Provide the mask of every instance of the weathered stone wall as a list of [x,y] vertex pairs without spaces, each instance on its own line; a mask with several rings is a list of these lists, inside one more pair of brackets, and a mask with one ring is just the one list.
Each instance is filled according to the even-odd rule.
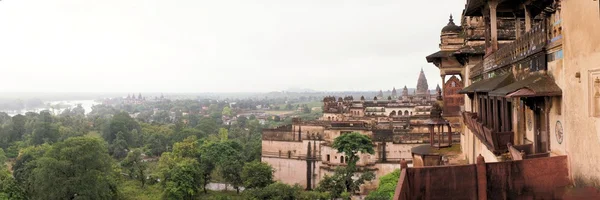
[[273,167],[275,171],[274,174],[274,179],[283,183],[291,185],[298,184],[306,188],[306,175],[307,169],[306,164],[307,164],[305,160],[299,160],[283,158],[276,158],[262,157],[262,162],[267,163]]
[[[600,19],[597,1],[562,1],[562,19],[564,35],[563,43],[564,55],[564,65],[562,69],[564,73],[563,103],[564,107],[563,112],[565,122],[563,126],[566,151],[569,157],[573,177],[577,183],[582,183],[600,185],[600,159],[597,159],[600,148],[600,118],[593,115],[592,111],[594,88],[592,87],[594,80],[594,72],[600,69],[600,36]],[[575,77],[579,72],[580,78]]]
[[560,193],[560,189],[564,188],[570,184],[567,155],[542,158],[493,163],[482,163],[467,165],[463,165],[436,167],[408,168],[402,171],[396,190],[395,199],[518,199],[518,197],[532,197],[536,199],[553,199]]
[[566,156],[553,157],[538,159],[529,159],[517,161],[490,163],[486,163],[487,177],[488,199],[515,199],[520,196],[527,195],[533,195],[537,199],[553,199],[555,191],[562,189],[570,184],[568,169],[568,161]]

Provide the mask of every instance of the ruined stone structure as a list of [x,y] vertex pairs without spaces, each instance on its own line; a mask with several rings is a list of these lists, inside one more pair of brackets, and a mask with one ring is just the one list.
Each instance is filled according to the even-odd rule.
[[[433,95],[429,90],[425,74],[421,71],[415,94],[409,95],[408,88],[404,87],[401,96],[387,100],[381,100],[381,95],[368,100],[361,96],[357,101],[352,97],[325,97],[323,101],[324,115],[319,121],[302,121],[295,119],[291,125],[270,129],[263,129],[262,146],[262,161],[270,164],[275,170],[275,179],[288,184],[299,184],[308,189],[314,189],[325,175],[332,175],[336,167],[346,165],[347,159],[343,153],[339,153],[331,147],[335,138],[345,133],[356,132],[369,136],[375,144],[375,155],[359,154],[360,159],[357,164],[361,171],[374,171],[377,178],[400,168],[400,159],[411,160],[411,148],[416,146],[438,141],[440,137],[431,137],[430,126],[437,133],[439,128],[426,123],[431,117],[430,112],[433,104],[437,104],[442,92],[439,87]],[[378,181],[376,180],[362,187],[362,193],[376,188]],[[458,143],[458,133],[454,132],[455,143]],[[450,137],[444,136],[443,140],[447,143]],[[448,133],[448,128],[444,129]]]

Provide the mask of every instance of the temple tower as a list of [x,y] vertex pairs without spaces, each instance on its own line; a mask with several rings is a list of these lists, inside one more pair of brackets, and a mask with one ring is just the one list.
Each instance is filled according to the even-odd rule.
[[421,96],[425,96],[430,93],[429,92],[428,83],[424,73],[423,69],[421,69],[417,83],[417,86],[416,91],[417,95]]

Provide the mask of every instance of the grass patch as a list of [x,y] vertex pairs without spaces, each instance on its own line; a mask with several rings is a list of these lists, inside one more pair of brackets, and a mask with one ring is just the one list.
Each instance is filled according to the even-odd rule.
[[460,154],[461,152],[461,145],[459,144],[453,144],[451,147],[438,149],[436,148],[432,148],[432,150],[434,153],[438,153],[443,155],[447,155]]
[[143,189],[140,182],[135,180],[123,180],[119,188],[123,199],[130,200],[160,200],[162,195],[162,189],[160,184],[146,185]]
[[240,191],[240,194],[238,194],[234,191],[208,191],[207,195],[201,192],[198,199],[209,200],[240,200],[244,199]]

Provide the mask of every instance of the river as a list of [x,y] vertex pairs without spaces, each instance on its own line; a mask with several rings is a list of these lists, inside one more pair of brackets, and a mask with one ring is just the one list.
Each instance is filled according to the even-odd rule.
[[94,101],[96,100],[69,100],[67,101],[45,101],[44,104],[45,106],[40,107],[36,108],[18,110],[14,111],[7,111],[5,110],[1,112],[6,112],[9,116],[13,116],[19,114],[24,114],[27,112],[39,112],[45,110],[49,110],[49,111],[54,113],[55,114],[59,114],[64,110],[67,108],[73,108],[77,106],[80,103],[85,110],[85,114],[87,114],[92,111],[92,107],[93,105],[102,104],[99,102]]

